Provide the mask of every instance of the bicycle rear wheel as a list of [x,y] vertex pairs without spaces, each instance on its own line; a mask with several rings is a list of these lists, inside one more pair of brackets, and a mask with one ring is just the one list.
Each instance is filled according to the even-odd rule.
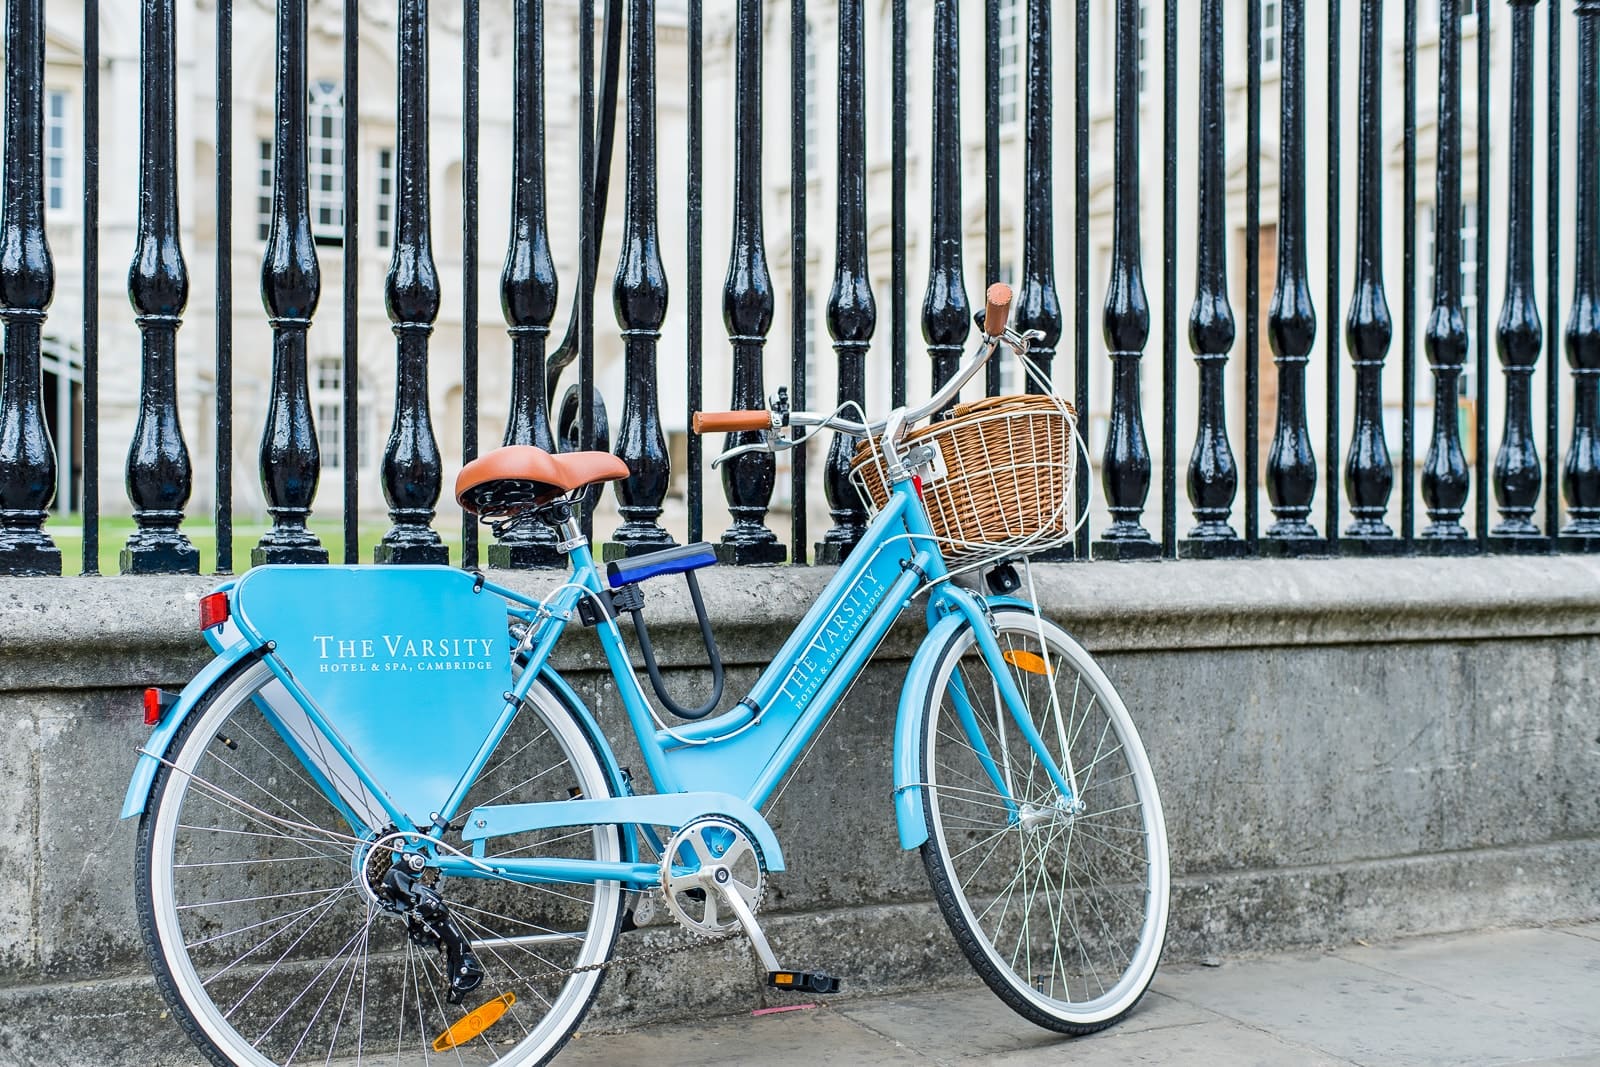
[[[380,906],[372,887],[380,880],[391,853],[374,846],[386,833],[380,814],[347,789],[344,800],[370,829],[355,826],[316,784],[317,774],[293,750],[315,751],[315,739],[280,730],[261,708],[287,696],[263,663],[240,669],[188,718],[158,775],[140,829],[136,858],[137,911],[157,982],[184,1028],[212,1061],[219,1064],[364,1063],[541,1064],[560,1048],[592,1002],[604,971],[549,975],[609,960],[620,922],[623,891],[616,883],[531,885],[496,878],[426,875],[486,972],[484,982],[459,1005],[450,1005],[445,953],[409,934],[406,919]],[[566,799],[576,789],[589,798],[612,795],[607,778],[587,736],[561,702],[537,685],[468,797],[468,804]],[[492,840],[492,855],[553,855],[613,861],[621,859],[620,830],[602,826],[556,829]],[[462,1019],[498,1015],[476,1036]]]
[[1167,847],[1158,791],[1136,728],[1106,676],[1061,628],[1017,607],[994,611],[996,639],[1032,723],[1057,766],[1075,782],[1076,798],[1063,798],[1024,739],[968,626],[956,632],[940,656],[926,700],[920,783],[930,835],[921,852],[941,910],[965,955],[992,990],[1015,1011],[1042,1027],[1080,1035],[1108,1027],[1132,1009],[1154,977],[1165,935],[1169,881]]

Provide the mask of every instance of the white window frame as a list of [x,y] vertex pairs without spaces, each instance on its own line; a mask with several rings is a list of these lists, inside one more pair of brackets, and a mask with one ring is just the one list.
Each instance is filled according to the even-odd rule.
[[1000,0],[998,24],[998,94],[997,107],[1000,125],[1004,127],[1016,126],[1021,120],[1025,98],[1024,85],[1025,70],[1024,47],[1024,28],[1025,0]]
[[1283,0],[1261,0],[1261,33],[1260,38],[1262,67],[1277,66],[1281,60],[1282,52]]
[[60,89],[47,89],[45,100],[44,157],[44,180],[45,204],[47,211],[54,213],[67,212],[69,201],[68,176],[70,162],[68,148],[70,129],[69,124],[71,93]]
[[269,240],[272,220],[274,188],[274,147],[271,139],[259,139],[258,144],[257,156],[258,175],[256,209],[258,239],[263,242]]
[[395,149],[385,145],[377,150],[375,164],[375,179],[376,183],[374,239],[379,248],[388,248],[392,245],[395,226]]
[[804,171],[808,184],[818,178],[820,165],[819,125],[818,118],[819,111],[817,98],[819,81],[817,49],[817,35],[813,25],[808,19],[805,29],[805,52],[803,78],[804,96],[804,109],[803,126],[805,141]]
[[341,87],[331,82],[318,81],[309,89],[307,144],[310,221],[313,238],[320,243],[342,243],[344,236],[344,203],[345,162],[342,134],[344,107]]

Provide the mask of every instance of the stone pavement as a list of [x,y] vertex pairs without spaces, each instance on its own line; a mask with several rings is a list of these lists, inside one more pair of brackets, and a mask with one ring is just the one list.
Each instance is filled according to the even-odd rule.
[[1600,922],[1422,938],[1378,945],[1163,968],[1135,1012],[1111,1030],[1085,1038],[1065,1039],[1030,1026],[981,986],[912,997],[834,1001],[814,1009],[654,1027],[628,1033],[580,1035],[556,1060],[556,1067],[582,1067],[836,1064],[858,1066],[978,1064],[1030,1065],[1223,1064],[1233,1066],[1578,1064],[1600,1066]]

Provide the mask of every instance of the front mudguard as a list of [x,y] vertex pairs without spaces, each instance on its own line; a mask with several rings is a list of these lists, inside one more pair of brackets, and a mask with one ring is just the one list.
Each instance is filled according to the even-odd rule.
[[1033,611],[1033,605],[1015,597],[995,596],[982,599],[969,591],[944,583],[929,604],[929,632],[911,661],[902,689],[896,723],[894,753],[894,804],[901,848],[909,850],[921,846],[930,836],[923,806],[919,764],[928,702],[926,696],[941,654],[954,634],[966,625],[982,625],[992,607],[1011,606]]

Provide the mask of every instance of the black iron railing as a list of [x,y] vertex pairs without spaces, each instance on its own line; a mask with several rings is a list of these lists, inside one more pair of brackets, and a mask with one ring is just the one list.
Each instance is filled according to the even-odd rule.
[[[971,337],[969,291],[998,278],[1006,205],[1020,214],[1017,324],[1041,332],[1036,361],[1083,412],[1109,383],[1098,469],[1109,520],[1081,531],[1071,556],[1119,559],[1283,555],[1595,551],[1600,543],[1600,0],[1545,0],[1542,37],[1537,0],[1476,0],[1476,100],[1465,99],[1462,0],[1438,0],[1432,261],[1418,263],[1419,0],[1200,0],[1196,40],[1180,35],[1180,0],[1079,0],[1075,8],[1034,0],[931,0],[926,98],[908,100],[908,0],[888,10],[889,77],[872,79],[866,0],[836,0],[836,40],[810,40],[806,0],[788,0],[787,41],[769,2],[739,0],[730,39],[733,109],[731,233],[719,335],[704,315],[706,31],[701,0],[687,0],[686,86],[658,78],[656,0],[577,0],[577,160],[547,158],[546,54],[571,32],[540,0],[506,0],[513,28],[510,238],[499,290],[511,347],[504,443],[613,448],[634,471],[617,489],[622,526],[596,534],[608,554],[644,552],[672,541],[661,521],[672,479],[659,377],[686,371],[688,407],[758,406],[771,385],[765,355],[775,322],[787,315],[792,402],[801,407],[855,402],[877,410],[906,400],[910,316],[915,300],[933,381],[944,380]],[[82,2],[82,410],[72,443],[51,440],[40,351],[56,281],[46,234],[46,0],[6,0],[5,145],[0,265],[4,350],[0,402],[0,574],[61,574],[63,555],[45,529],[63,463],[82,463],[83,572],[99,572],[101,74],[99,0]],[[390,515],[378,562],[446,562],[439,503],[446,476],[429,400],[430,339],[447,285],[461,300],[462,459],[479,451],[479,257],[480,233],[481,0],[464,0],[461,31],[461,276],[442,283],[432,249],[428,0],[397,0],[391,13],[398,66],[391,247],[385,294],[397,359],[393,421],[378,476]],[[135,526],[119,562],[128,574],[195,572],[200,557],[183,530],[193,464],[179,420],[175,351],[191,288],[182,243],[175,30],[179,0],[141,0],[138,230],[127,282],[141,343],[142,384],[125,474]],[[324,468],[309,390],[307,340],[322,290],[308,171],[307,0],[277,4],[271,210],[259,285],[273,344],[259,471],[271,523],[250,562],[322,562],[329,554],[307,523]],[[778,468],[771,456],[747,453],[710,477],[701,440],[686,445],[688,536],[717,535],[729,563],[838,562],[857,541],[867,516],[847,477],[853,442],[839,438],[823,457],[792,459],[787,543],[771,522]],[[215,0],[215,495],[218,571],[232,570],[234,5]],[[344,2],[343,139],[352,178],[343,185],[341,508],[346,562],[357,561],[358,523],[360,4]],[[1090,308],[1091,142],[1099,121],[1090,69],[1110,68],[1110,244],[1104,306]],[[821,397],[807,370],[823,343],[807,331],[811,252],[830,243],[808,227],[811,188],[834,197],[831,289],[825,307],[837,395]],[[811,186],[807,137],[807,50],[836,47],[838,104],[832,180]],[[888,86],[889,292],[874,291],[868,124],[885,111],[868,86]],[[964,216],[963,71],[982,65],[982,274]],[[908,272],[908,148],[911,121],[928,122],[927,277],[919,295]],[[788,137],[787,294],[773,281],[764,141]],[[482,551],[470,522],[462,533],[464,562],[522,569],[560,563],[548,531],[521,530]],[[686,93],[687,187],[658,182],[658,97]],[[550,218],[577,211],[577,297],[555,347],[558,290]],[[1186,332],[1196,365],[1193,426],[1180,426],[1179,254],[1195,263]],[[1243,78],[1243,286],[1234,255],[1228,116]],[[1263,220],[1262,94],[1269,77],[1278,91],[1276,219]],[[594,390],[596,331],[621,333],[626,388],[603,398]],[[608,193],[623,193],[610,315],[599,313]],[[658,220],[663,209],[685,213],[686,276],[669,279]],[[1475,270],[1463,271],[1463,184],[1475,162]],[[1400,361],[1399,441],[1386,436],[1385,366]],[[1069,37],[1074,49],[1070,113],[1056,84],[1054,43]],[[1152,144],[1139,125],[1160,116],[1160,203],[1146,202]],[[1427,442],[1417,440],[1419,341],[1433,397]],[[662,350],[671,290],[685,298],[683,347]],[[1403,69],[1397,124],[1387,57],[1399,6]],[[1160,419],[1146,414],[1145,356],[1160,354]],[[1490,343],[1499,351],[1503,426],[1490,427]],[[732,396],[703,396],[708,359],[731,367]],[[1402,247],[1398,323],[1384,275],[1384,249]],[[1309,204],[1307,152],[1325,157],[1326,202]],[[1565,26],[1575,26],[1576,98],[1564,98]],[[1180,166],[1180,124],[1194,102],[1194,173]],[[823,492],[832,524],[813,545],[806,504]],[[1386,125],[1403,141],[1398,198],[1390,188]],[[1318,371],[1326,432],[1319,458],[1309,415]],[[705,531],[708,492],[726,500],[729,528]],[[1308,125],[1308,91],[1327,100],[1325,142]],[[1001,21],[1020,19],[1020,58],[1002,55]],[[1002,118],[1002,81],[1018,85],[1017,133]],[[1326,28],[1325,69],[1307,67],[1307,37]],[[577,188],[547,189],[547,170],[576,164]],[[889,364],[889,395],[868,395],[872,360]],[[1490,293],[1491,255],[1504,241],[1504,293]],[[1495,68],[1501,13],[1509,14],[1509,66]],[[1055,178],[1072,174],[1072,212],[1057,212]],[[1229,401],[1229,362],[1243,359],[1242,403]],[[1062,301],[1056,261],[1071,251],[1070,307]],[[1180,519],[1178,460],[1185,454],[1190,525]],[[1478,394],[1465,427],[1457,397],[1468,374]],[[1263,221],[1276,241],[1273,277],[1263,278]],[[762,74],[787,51],[787,93]],[[1263,384],[1271,386],[1271,444],[1263,456]],[[1506,145],[1491,144],[1496,106],[1508,108]],[[1354,105],[1355,167],[1344,152],[1344,119]],[[1193,218],[1179,212],[1181,184],[1197,189]],[[1307,248],[1322,240],[1323,276],[1311,276]],[[1003,171],[1004,144],[1020,142],[1020,167]],[[1229,42],[1243,35],[1243,71],[1230,66]],[[1543,309],[1535,248],[1543,209]],[[1418,307],[1418,276],[1431,277],[1431,307]],[[1099,313],[1106,359],[1089,343]],[[1352,43],[1360,61],[1351,84],[1344,58]],[[1562,130],[1576,133],[1568,173]],[[1161,261],[1145,265],[1158,226]],[[1535,135],[1546,124],[1542,175]],[[1339,268],[1352,247],[1350,290]]]

